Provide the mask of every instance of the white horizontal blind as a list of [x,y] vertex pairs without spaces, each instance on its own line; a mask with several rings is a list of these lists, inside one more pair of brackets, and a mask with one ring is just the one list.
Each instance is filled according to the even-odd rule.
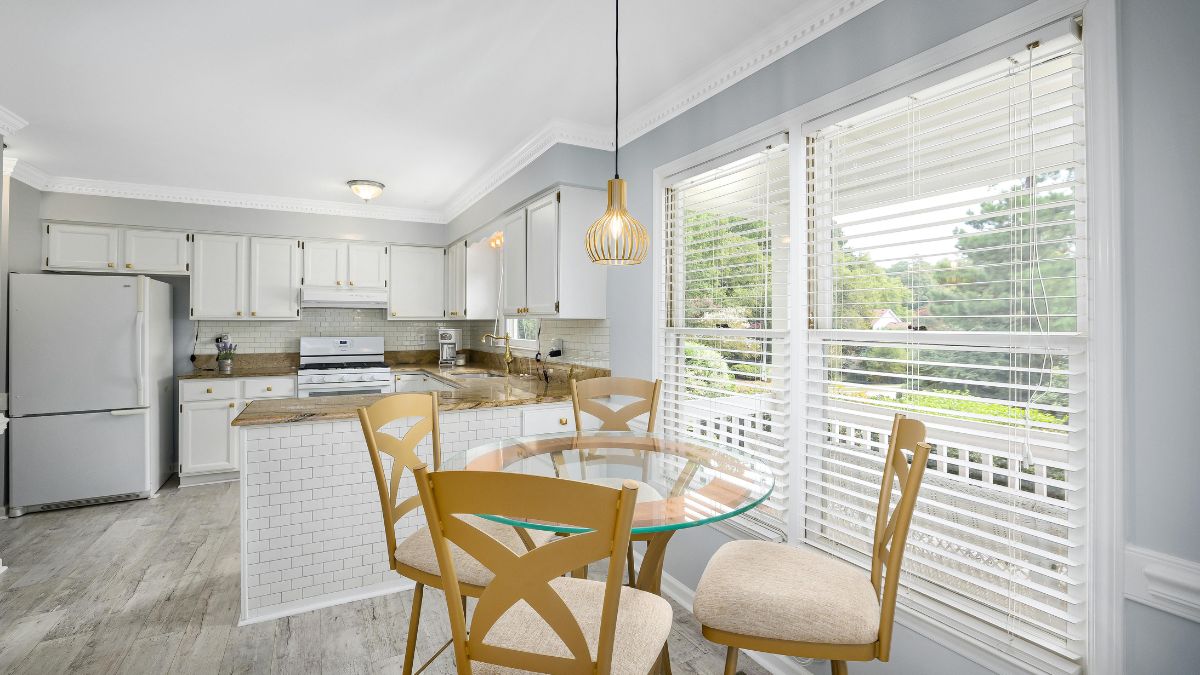
[[785,517],[787,506],[790,372],[788,276],[789,268],[789,179],[787,145],[781,144],[673,184],[666,189],[663,241],[663,269],[658,296],[661,300],[658,322],[663,386],[660,420],[662,431],[720,447],[742,457],[776,477],[775,491],[761,507],[743,517],[755,529],[766,529],[781,539],[786,536]]
[[808,135],[807,156],[809,322],[806,373],[803,537],[810,543],[866,565],[891,415],[899,411],[924,421],[933,447],[906,550],[902,602],[1005,649],[1038,653],[1043,661],[1071,666],[1082,659],[1085,631],[1086,311],[1086,245],[1082,47],[1073,37],[1065,37]]

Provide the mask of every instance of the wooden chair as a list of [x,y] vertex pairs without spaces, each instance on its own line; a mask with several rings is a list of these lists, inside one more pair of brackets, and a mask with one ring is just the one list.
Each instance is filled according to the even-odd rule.
[[[818,659],[830,659],[833,675],[847,674],[846,661],[889,660],[896,596],[907,535],[930,448],[924,441],[926,429],[921,422],[896,414],[883,468],[869,577],[856,566],[806,548],[763,541],[735,541],[722,546],[709,563],[697,587],[692,608],[707,640],[728,646],[725,674],[735,674],[739,649]],[[893,480],[899,480],[900,498],[895,508],[890,510]],[[911,464],[901,450],[912,451]]]
[[[390,566],[396,572],[415,581],[403,670],[406,675],[412,673],[424,586],[443,588],[441,576],[429,529],[422,527],[398,543],[395,528],[400,519],[420,505],[420,496],[412,489],[408,497],[401,499],[400,481],[406,468],[411,471],[426,464],[417,457],[415,449],[426,436],[431,436],[433,466],[437,469],[441,463],[441,451],[437,396],[435,392],[430,394],[416,393],[390,396],[358,411],[377,484]],[[496,541],[514,551],[525,551],[548,539],[550,535],[543,533],[528,533],[523,529],[506,526],[475,517],[473,521]],[[492,578],[491,572],[460,550],[455,549],[456,566],[459,570],[458,586],[463,596],[478,597]],[[379,430],[386,425],[405,419],[416,420],[401,439]],[[384,454],[392,460],[385,466]]]
[[[637,488],[631,481],[619,489],[548,477],[490,472],[454,471],[432,472],[420,467],[415,473],[441,570],[454,642],[457,671],[460,675],[513,672],[507,669],[564,674],[645,675],[655,663],[671,630],[672,612],[668,603],[658,595],[621,586],[622,555],[628,544]],[[556,523],[585,530],[520,554],[489,538],[469,514],[481,513]],[[474,610],[468,627],[458,588],[458,560],[452,551],[456,545],[495,572]],[[561,576],[600,558],[609,560],[605,582]]]
[[[582,413],[587,413],[601,420],[600,431],[630,431],[629,422],[643,414],[648,414],[647,431],[654,432],[659,397],[662,384],[661,380],[650,381],[633,378],[601,377],[581,381],[571,380],[571,386],[576,430],[583,430]],[[594,399],[610,396],[625,396],[639,399],[618,409],[611,408]]]

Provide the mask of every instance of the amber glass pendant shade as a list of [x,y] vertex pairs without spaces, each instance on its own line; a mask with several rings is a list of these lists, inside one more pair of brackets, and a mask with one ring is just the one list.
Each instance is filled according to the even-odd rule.
[[621,265],[633,265],[641,263],[647,254],[649,240],[646,228],[630,214],[627,208],[626,182],[618,177],[608,181],[608,207],[604,214],[589,227],[585,237],[585,247],[592,262],[600,264]]

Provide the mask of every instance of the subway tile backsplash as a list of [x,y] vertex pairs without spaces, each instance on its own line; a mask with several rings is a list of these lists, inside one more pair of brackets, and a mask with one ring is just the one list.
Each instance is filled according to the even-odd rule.
[[[232,341],[238,344],[240,353],[261,353],[298,352],[300,336],[383,336],[387,351],[436,350],[437,340],[436,330],[440,325],[463,328],[464,348],[499,351],[503,348],[491,348],[480,343],[480,338],[495,327],[491,321],[444,322],[436,321],[388,321],[384,309],[305,308],[299,321],[195,321],[199,334],[196,350],[197,354],[215,354],[214,337],[227,332]],[[609,335],[608,322],[604,320],[572,320],[542,319],[542,352],[548,353],[553,340],[560,337],[564,342],[564,356],[558,361],[602,368],[609,367]]]

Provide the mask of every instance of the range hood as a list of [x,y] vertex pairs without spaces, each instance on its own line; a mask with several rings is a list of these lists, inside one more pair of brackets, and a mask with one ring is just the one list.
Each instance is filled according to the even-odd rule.
[[388,305],[388,289],[318,288],[304,287],[301,294],[301,307],[308,307],[373,308],[381,308],[386,309]]

